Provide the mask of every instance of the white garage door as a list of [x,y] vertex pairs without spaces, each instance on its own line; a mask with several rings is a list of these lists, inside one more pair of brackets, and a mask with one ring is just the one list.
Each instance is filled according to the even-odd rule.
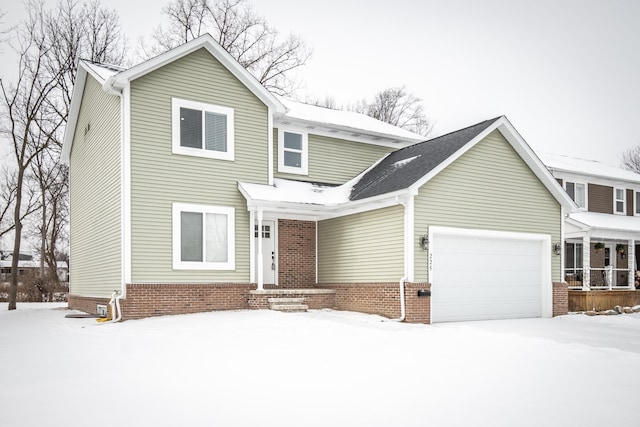
[[550,236],[546,235],[461,229],[441,227],[431,227],[429,245],[431,293],[431,322],[518,318],[551,316],[551,290]]

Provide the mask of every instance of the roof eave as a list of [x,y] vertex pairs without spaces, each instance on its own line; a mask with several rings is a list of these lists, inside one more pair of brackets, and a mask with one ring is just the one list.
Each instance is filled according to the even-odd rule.
[[577,206],[556,180],[551,173],[541,161],[505,116],[501,116],[493,123],[441,163],[422,178],[414,183],[410,188],[417,190],[426,183],[456,160],[495,130],[499,130],[504,137],[524,161],[531,170],[563,208],[568,212],[574,212],[578,210]]
[[285,106],[242,66],[207,33],[201,36],[175,48],[110,77],[105,83],[105,90],[120,92],[128,83],[199,49],[204,48],[225,67],[267,106],[271,108],[274,114],[285,114],[287,110]]

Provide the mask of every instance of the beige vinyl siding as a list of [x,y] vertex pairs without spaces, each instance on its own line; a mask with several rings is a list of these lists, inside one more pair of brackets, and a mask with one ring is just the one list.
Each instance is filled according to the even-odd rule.
[[88,74],[70,157],[70,293],[74,295],[101,297],[110,296],[113,291],[121,289],[122,278],[121,243],[121,136],[120,97],[107,95],[96,80]]
[[403,276],[404,264],[404,207],[395,206],[318,222],[318,283],[359,283],[396,282]]
[[[561,241],[561,209],[558,203],[498,131],[497,129],[420,188],[415,200],[415,281],[428,281],[427,254],[419,245],[419,237],[428,233],[428,226],[443,226],[546,234],[550,234],[553,243]],[[552,255],[552,280],[561,281],[560,256]]]
[[308,175],[298,175],[278,172],[278,130],[274,129],[274,176],[280,178],[337,184],[345,183],[363,171],[391,151],[395,151],[393,148],[358,142],[317,135],[308,133]]
[[[237,181],[243,181],[268,184],[268,128],[267,107],[261,102],[226,69],[205,50],[201,49],[132,82],[131,87],[131,189],[132,279],[134,283],[249,282],[249,215],[246,208],[246,202],[237,189]],[[184,270],[173,270],[172,235],[172,203],[183,203],[235,207],[235,271],[209,270],[202,271]],[[172,97],[234,108],[235,160],[231,161],[172,154],[172,132],[171,101]]]

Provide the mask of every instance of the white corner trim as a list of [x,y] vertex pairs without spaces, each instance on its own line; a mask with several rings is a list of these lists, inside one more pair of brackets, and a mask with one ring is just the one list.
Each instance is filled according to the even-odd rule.
[[122,194],[123,250],[123,287],[122,294],[126,299],[126,284],[132,282],[131,238],[132,233],[131,226],[131,115],[130,92],[130,85],[127,85],[123,90],[121,98],[122,102],[121,114],[122,114],[121,126],[122,150],[122,171],[121,175],[122,185]]
[[270,186],[274,185],[274,160],[273,132],[274,128],[273,113],[271,106],[267,108],[268,122],[268,131],[267,135],[268,139],[268,184]]

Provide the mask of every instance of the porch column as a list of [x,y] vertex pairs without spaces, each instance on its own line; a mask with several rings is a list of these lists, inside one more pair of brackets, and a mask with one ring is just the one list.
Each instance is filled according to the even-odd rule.
[[258,238],[257,271],[257,290],[263,290],[264,281],[263,262],[263,247],[262,232],[263,212],[260,208],[257,213]]
[[627,253],[628,267],[629,271],[628,280],[628,285],[629,289],[635,289],[635,285],[634,281],[635,277],[635,240],[630,240],[627,242],[628,248]]
[[590,259],[590,236],[583,236],[583,275],[582,286],[583,290],[590,290],[590,268],[591,264]]

